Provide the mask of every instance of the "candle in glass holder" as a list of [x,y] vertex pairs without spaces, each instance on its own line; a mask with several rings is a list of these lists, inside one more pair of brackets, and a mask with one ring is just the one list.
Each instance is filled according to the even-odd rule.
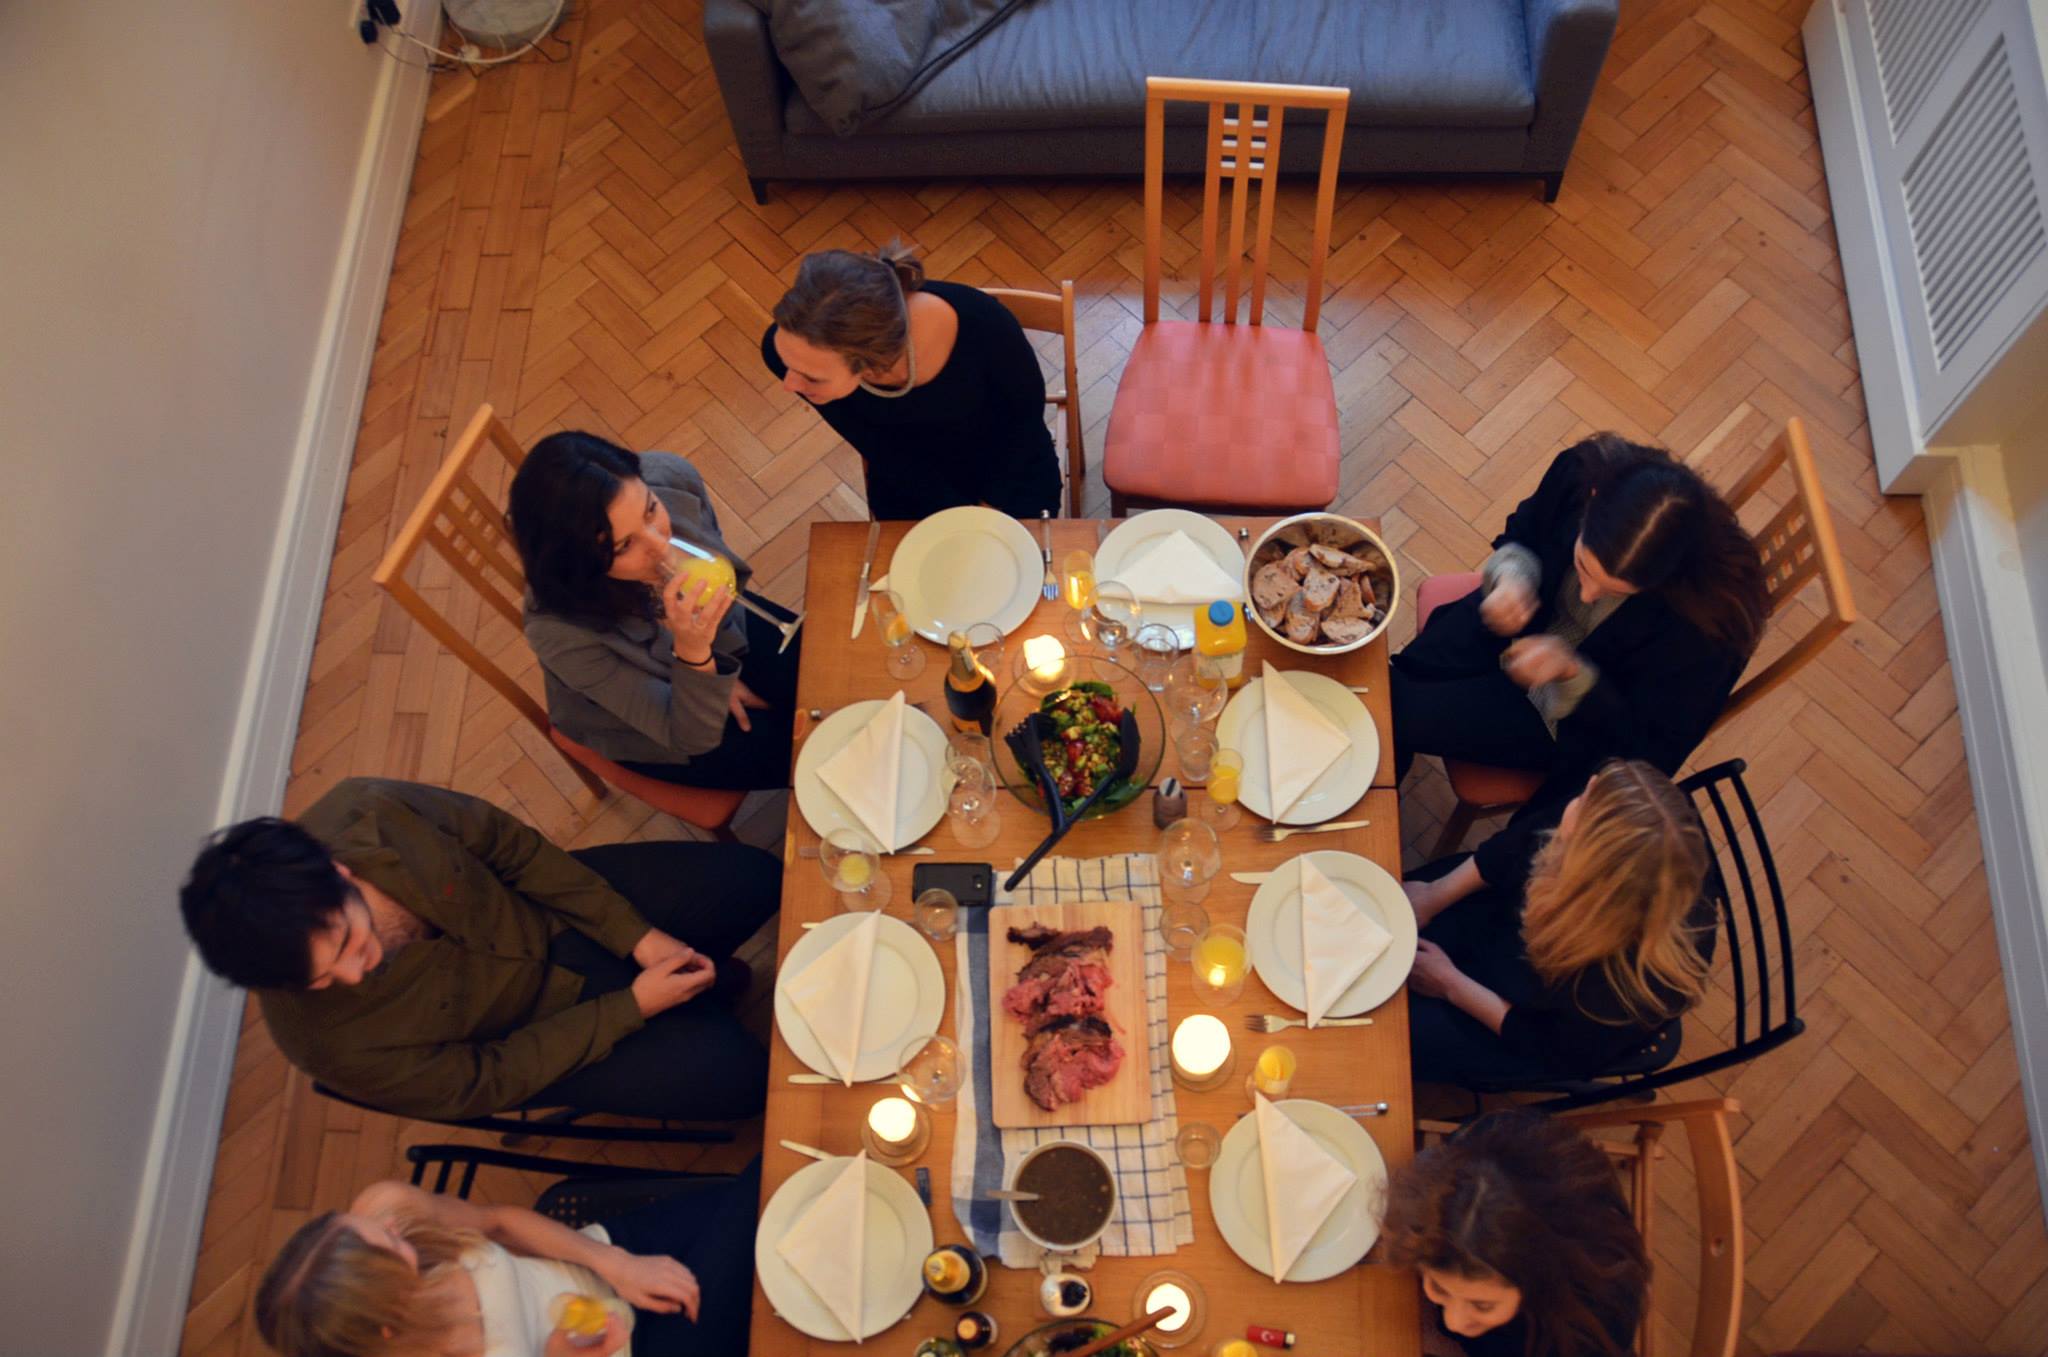
[[1142,1313],[1148,1314],[1163,1308],[1171,1309],[1172,1313],[1161,1319],[1155,1327],[1166,1334],[1176,1332],[1187,1324],[1191,1308],[1188,1295],[1184,1288],[1174,1282],[1162,1282],[1153,1287],[1145,1299]]
[[871,1157],[891,1167],[905,1164],[922,1154],[929,1142],[929,1119],[923,1109],[903,1097],[889,1096],[877,1100],[871,1107],[863,1132],[863,1142]]
[[1229,1030],[1219,1018],[1208,1014],[1194,1014],[1182,1020],[1175,1030],[1171,1042],[1172,1063],[1175,1073],[1192,1087],[1212,1086],[1226,1074],[1232,1051]]
[[1247,969],[1247,957],[1243,931],[1227,925],[1212,925],[1197,942],[1192,955],[1192,965],[1198,993],[1205,999],[1214,1002],[1228,1002],[1241,993]]
[[1070,669],[1063,643],[1054,636],[1036,636],[1024,640],[1018,655],[1019,678],[1029,689],[1046,693],[1067,683]]

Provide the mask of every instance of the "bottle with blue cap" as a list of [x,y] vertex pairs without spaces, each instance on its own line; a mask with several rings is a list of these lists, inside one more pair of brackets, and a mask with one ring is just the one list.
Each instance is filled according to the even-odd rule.
[[1231,688],[1237,688],[1245,681],[1244,659],[1248,638],[1243,611],[1239,604],[1226,600],[1216,600],[1195,614],[1195,664],[1200,672],[1222,677]]

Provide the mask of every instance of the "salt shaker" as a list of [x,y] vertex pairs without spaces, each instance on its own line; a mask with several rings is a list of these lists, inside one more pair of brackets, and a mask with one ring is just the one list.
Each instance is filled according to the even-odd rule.
[[1187,798],[1185,790],[1176,778],[1168,777],[1154,792],[1152,807],[1156,827],[1163,828],[1187,816]]

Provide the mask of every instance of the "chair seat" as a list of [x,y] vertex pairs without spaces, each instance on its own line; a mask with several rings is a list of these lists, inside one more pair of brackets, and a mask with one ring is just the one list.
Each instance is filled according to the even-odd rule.
[[685,822],[707,830],[719,830],[730,822],[746,794],[742,791],[697,788],[662,781],[631,770],[572,740],[550,725],[549,738],[564,753],[608,783],[656,809]]
[[1103,475],[1112,492],[1128,497],[1190,505],[1291,511],[1326,507],[1337,494],[1341,451],[1337,412],[1328,361],[1318,335],[1301,330],[1262,325],[1162,321],[1147,325],[1132,349],[1116,394],[1104,442]]
[[1444,765],[1451,786],[1460,801],[1480,809],[1518,806],[1530,800],[1541,787],[1543,779],[1540,774],[1449,759],[1444,759]]
[[[1443,762],[1452,787],[1461,802],[1476,809],[1519,805],[1533,797],[1543,781],[1539,774],[1448,759]],[[1417,629],[1425,627],[1436,608],[1458,600],[1477,590],[1483,580],[1480,572],[1460,572],[1429,576],[1416,589]]]

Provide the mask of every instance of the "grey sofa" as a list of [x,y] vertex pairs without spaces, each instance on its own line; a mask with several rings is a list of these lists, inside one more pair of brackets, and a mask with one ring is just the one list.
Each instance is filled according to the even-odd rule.
[[[1546,202],[1555,198],[1614,29],[1618,0],[1028,0],[893,110],[850,136],[837,136],[805,101],[776,55],[763,0],[704,0],[704,29],[710,57],[757,201],[770,181],[990,175],[1137,175],[1142,170],[1144,77],[1162,75],[1347,86],[1352,92],[1341,158],[1343,171],[1359,174],[1540,177]],[[1191,108],[1167,136],[1167,168],[1180,174],[1200,170],[1199,110]],[[1320,132],[1290,126],[1283,143],[1282,169],[1312,172],[1320,152]]]

